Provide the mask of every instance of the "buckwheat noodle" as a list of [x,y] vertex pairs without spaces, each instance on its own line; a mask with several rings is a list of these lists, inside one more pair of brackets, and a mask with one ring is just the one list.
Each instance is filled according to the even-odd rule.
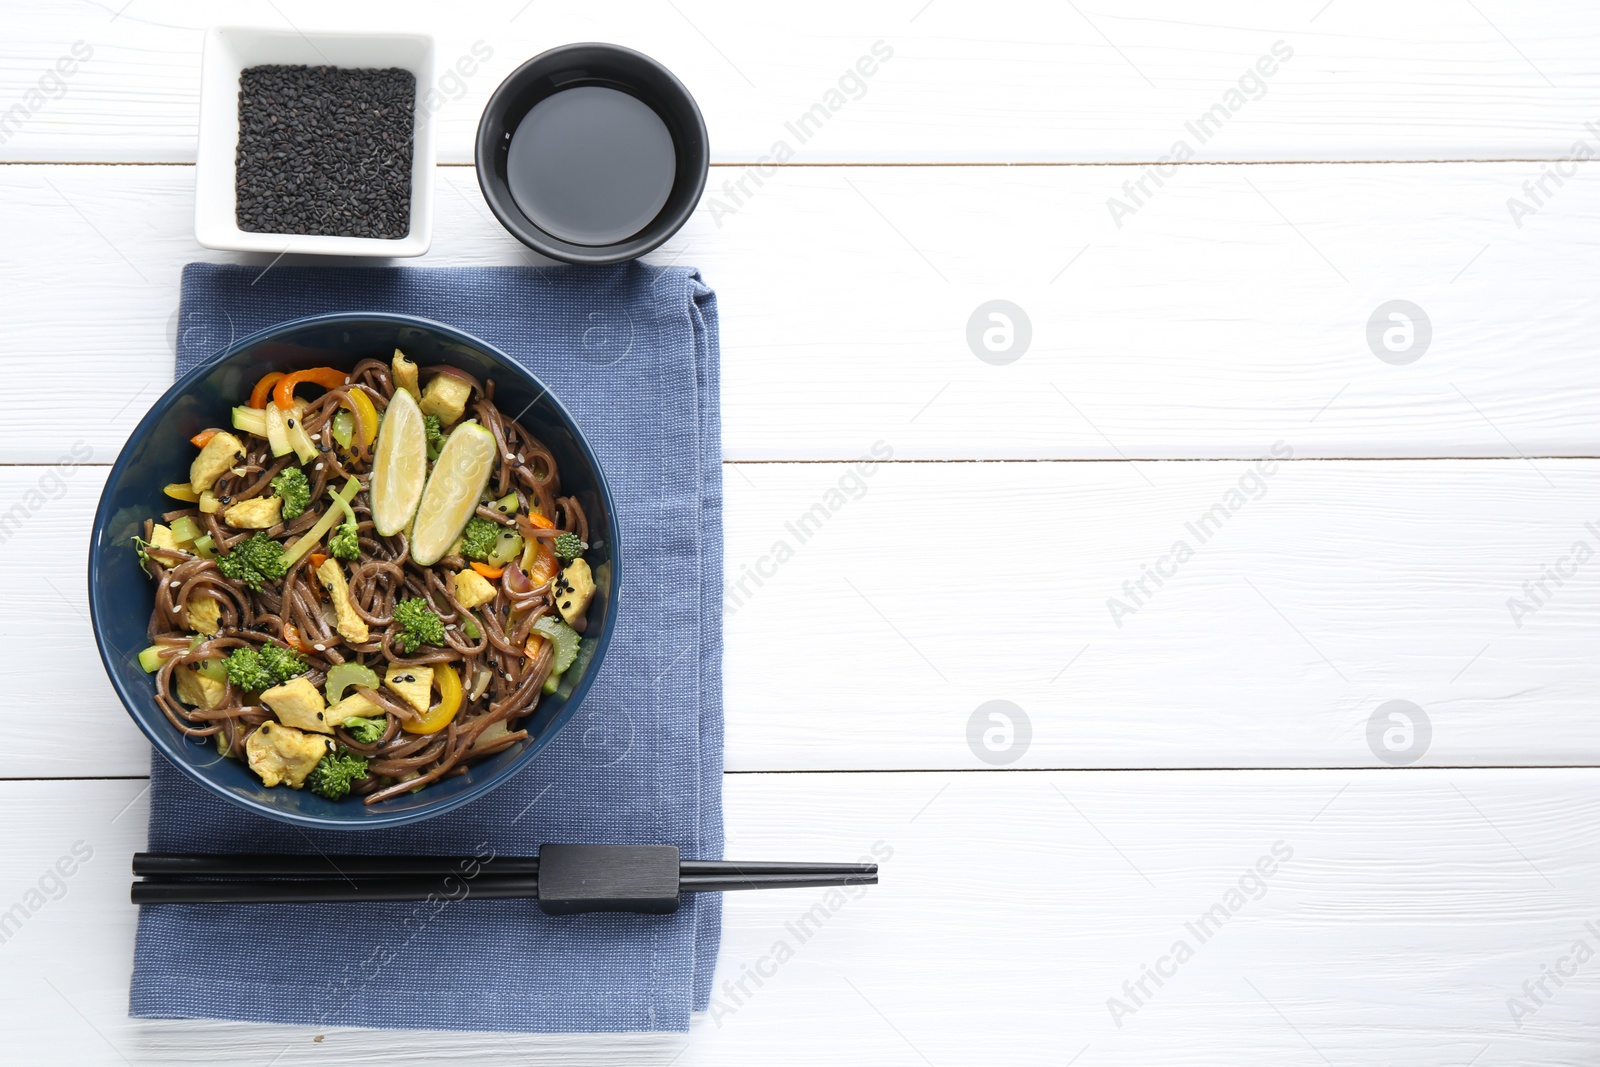
[[[369,759],[369,776],[351,788],[371,805],[452,775],[527,738],[517,724],[535,710],[553,662],[553,643],[545,640],[533,658],[523,652],[534,623],[555,610],[549,585],[535,586],[515,564],[506,567],[497,584],[496,598],[472,612],[481,636],[470,640],[461,627],[464,612],[446,575],[467,566],[462,556],[449,555],[430,568],[412,562],[404,533],[382,538],[373,530],[368,493],[372,455],[358,441],[344,457],[331,447],[331,421],[348,391],[362,390],[380,412],[385,410],[396,389],[388,365],[370,358],[355,365],[346,384],[307,403],[301,419],[322,454],[305,468],[314,505],[294,519],[265,531],[273,539],[294,539],[318,522],[329,485],[343,485],[353,475],[362,485],[351,505],[359,520],[360,557],[350,563],[349,586],[353,608],[369,625],[370,641],[356,645],[336,634],[306,555],[276,583],[263,583],[260,592],[224,575],[215,562],[184,551],[146,547],[157,595],[147,631],[152,644],[170,648],[155,676],[155,699],[174,728],[193,738],[221,736],[220,747],[240,755],[247,735],[274,715],[226,680],[224,698],[213,708],[190,707],[176,700],[174,671],[197,669],[201,660],[226,655],[237,648],[273,643],[291,647],[284,629],[296,629],[313,685],[322,686],[329,667],[356,661],[383,675],[387,665],[453,665],[465,689],[461,709],[446,728],[431,734],[406,733],[400,724],[420,717],[409,705],[366,687],[354,688],[383,709],[387,725],[378,741],[365,745],[338,727],[338,743]],[[478,515],[516,529],[526,538],[552,539],[566,531],[588,540],[588,520],[575,497],[561,494],[556,459],[541,442],[495,407],[493,380],[481,382],[452,366],[422,367],[422,374],[451,373],[473,386],[472,412],[500,446],[490,482],[495,497],[518,494],[520,512],[534,507],[555,524],[547,530],[480,506]],[[236,430],[247,458],[212,488],[224,506],[270,493],[270,482],[294,457],[273,458],[266,438]],[[423,597],[446,624],[444,647],[422,646],[410,657],[395,648],[394,604],[409,597]],[[187,515],[209,533],[220,555],[253,532],[232,530],[192,505],[163,514],[164,523]],[[185,612],[198,599],[214,600],[221,610],[218,632],[191,649]],[[143,533],[149,541],[154,520],[147,520]]]

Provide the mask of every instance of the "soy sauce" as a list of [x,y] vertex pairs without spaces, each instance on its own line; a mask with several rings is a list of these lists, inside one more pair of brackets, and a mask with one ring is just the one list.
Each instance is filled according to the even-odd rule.
[[599,86],[581,86],[561,91],[537,103],[517,126],[507,150],[506,177],[513,198],[526,217],[553,236],[578,245],[601,246],[623,241],[645,228],[666,204],[676,173],[675,149],[667,126],[647,104],[622,91]]

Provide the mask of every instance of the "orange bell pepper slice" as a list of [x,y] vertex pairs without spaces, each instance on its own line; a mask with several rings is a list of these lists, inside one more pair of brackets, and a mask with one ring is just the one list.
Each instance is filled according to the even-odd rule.
[[434,680],[439,689],[440,702],[429,709],[428,713],[419,720],[413,721],[401,720],[401,730],[412,734],[429,734],[438,732],[452,721],[461,707],[463,694],[460,678],[454,668],[448,664],[438,664],[434,671]]
[[264,409],[276,382],[285,377],[284,373],[274,371],[264,376],[257,382],[252,390],[249,400],[249,407],[256,409]]
[[523,568],[528,578],[534,586],[542,586],[554,578],[559,568],[552,546],[548,541],[541,539],[531,541],[524,555]]
[[349,375],[344,372],[331,367],[306,368],[280,377],[273,387],[273,400],[278,408],[286,410],[295,406],[294,389],[298,384],[307,383],[316,384],[328,390],[344,386]]
[[485,563],[475,561],[470,563],[471,568],[480,575],[487,579],[496,580],[502,576],[504,567],[495,567]]
[[207,443],[220,431],[214,428],[205,430],[193,436],[190,440],[193,445],[199,448],[204,448]]

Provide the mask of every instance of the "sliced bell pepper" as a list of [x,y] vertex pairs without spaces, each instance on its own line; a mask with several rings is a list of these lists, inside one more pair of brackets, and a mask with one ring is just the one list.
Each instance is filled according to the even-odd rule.
[[503,567],[497,567],[481,562],[473,561],[470,565],[472,569],[480,575],[487,579],[496,580],[502,576],[504,569]]
[[419,720],[413,721],[402,720],[401,727],[404,732],[415,734],[430,734],[441,730],[453,720],[460,708],[463,694],[459,675],[450,664],[440,664],[435,667],[434,680],[438,687],[440,696],[439,703],[430,708],[427,714]]
[[360,442],[364,448],[371,446],[377,435],[379,427],[379,416],[373,403],[363,390],[358,388],[347,391],[348,405],[358,424]]
[[199,448],[204,448],[207,443],[220,431],[214,428],[204,430],[189,439],[193,445]]
[[346,385],[347,373],[331,367],[319,367],[295,371],[280,378],[273,387],[273,401],[281,409],[291,409],[294,405],[294,387],[302,383],[316,384],[330,390]]
[[255,409],[264,409],[272,392],[273,386],[286,375],[282,372],[275,371],[267,374],[260,379],[253,388],[249,399],[248,406]]

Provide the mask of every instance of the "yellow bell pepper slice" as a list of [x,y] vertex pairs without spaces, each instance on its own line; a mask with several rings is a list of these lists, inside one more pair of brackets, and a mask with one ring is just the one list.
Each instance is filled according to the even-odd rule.
[[449,724],[460,710],[463,693],[459,676],[453,667],[447,664],[440,664],[435,667],[434,680],[438,687],[440,695],[439,703],[431,707],[426,716],[417,721],[401,721],[402,731],[413,734],[429,734],[437,732]]
[[370,447],[377,435],[379,427],[379,417],[375,407],[370,398],[360,388],[352,388],[347,392],[350,399],[349,406],[356,419],[360,433],[360,440],[363,447]]

